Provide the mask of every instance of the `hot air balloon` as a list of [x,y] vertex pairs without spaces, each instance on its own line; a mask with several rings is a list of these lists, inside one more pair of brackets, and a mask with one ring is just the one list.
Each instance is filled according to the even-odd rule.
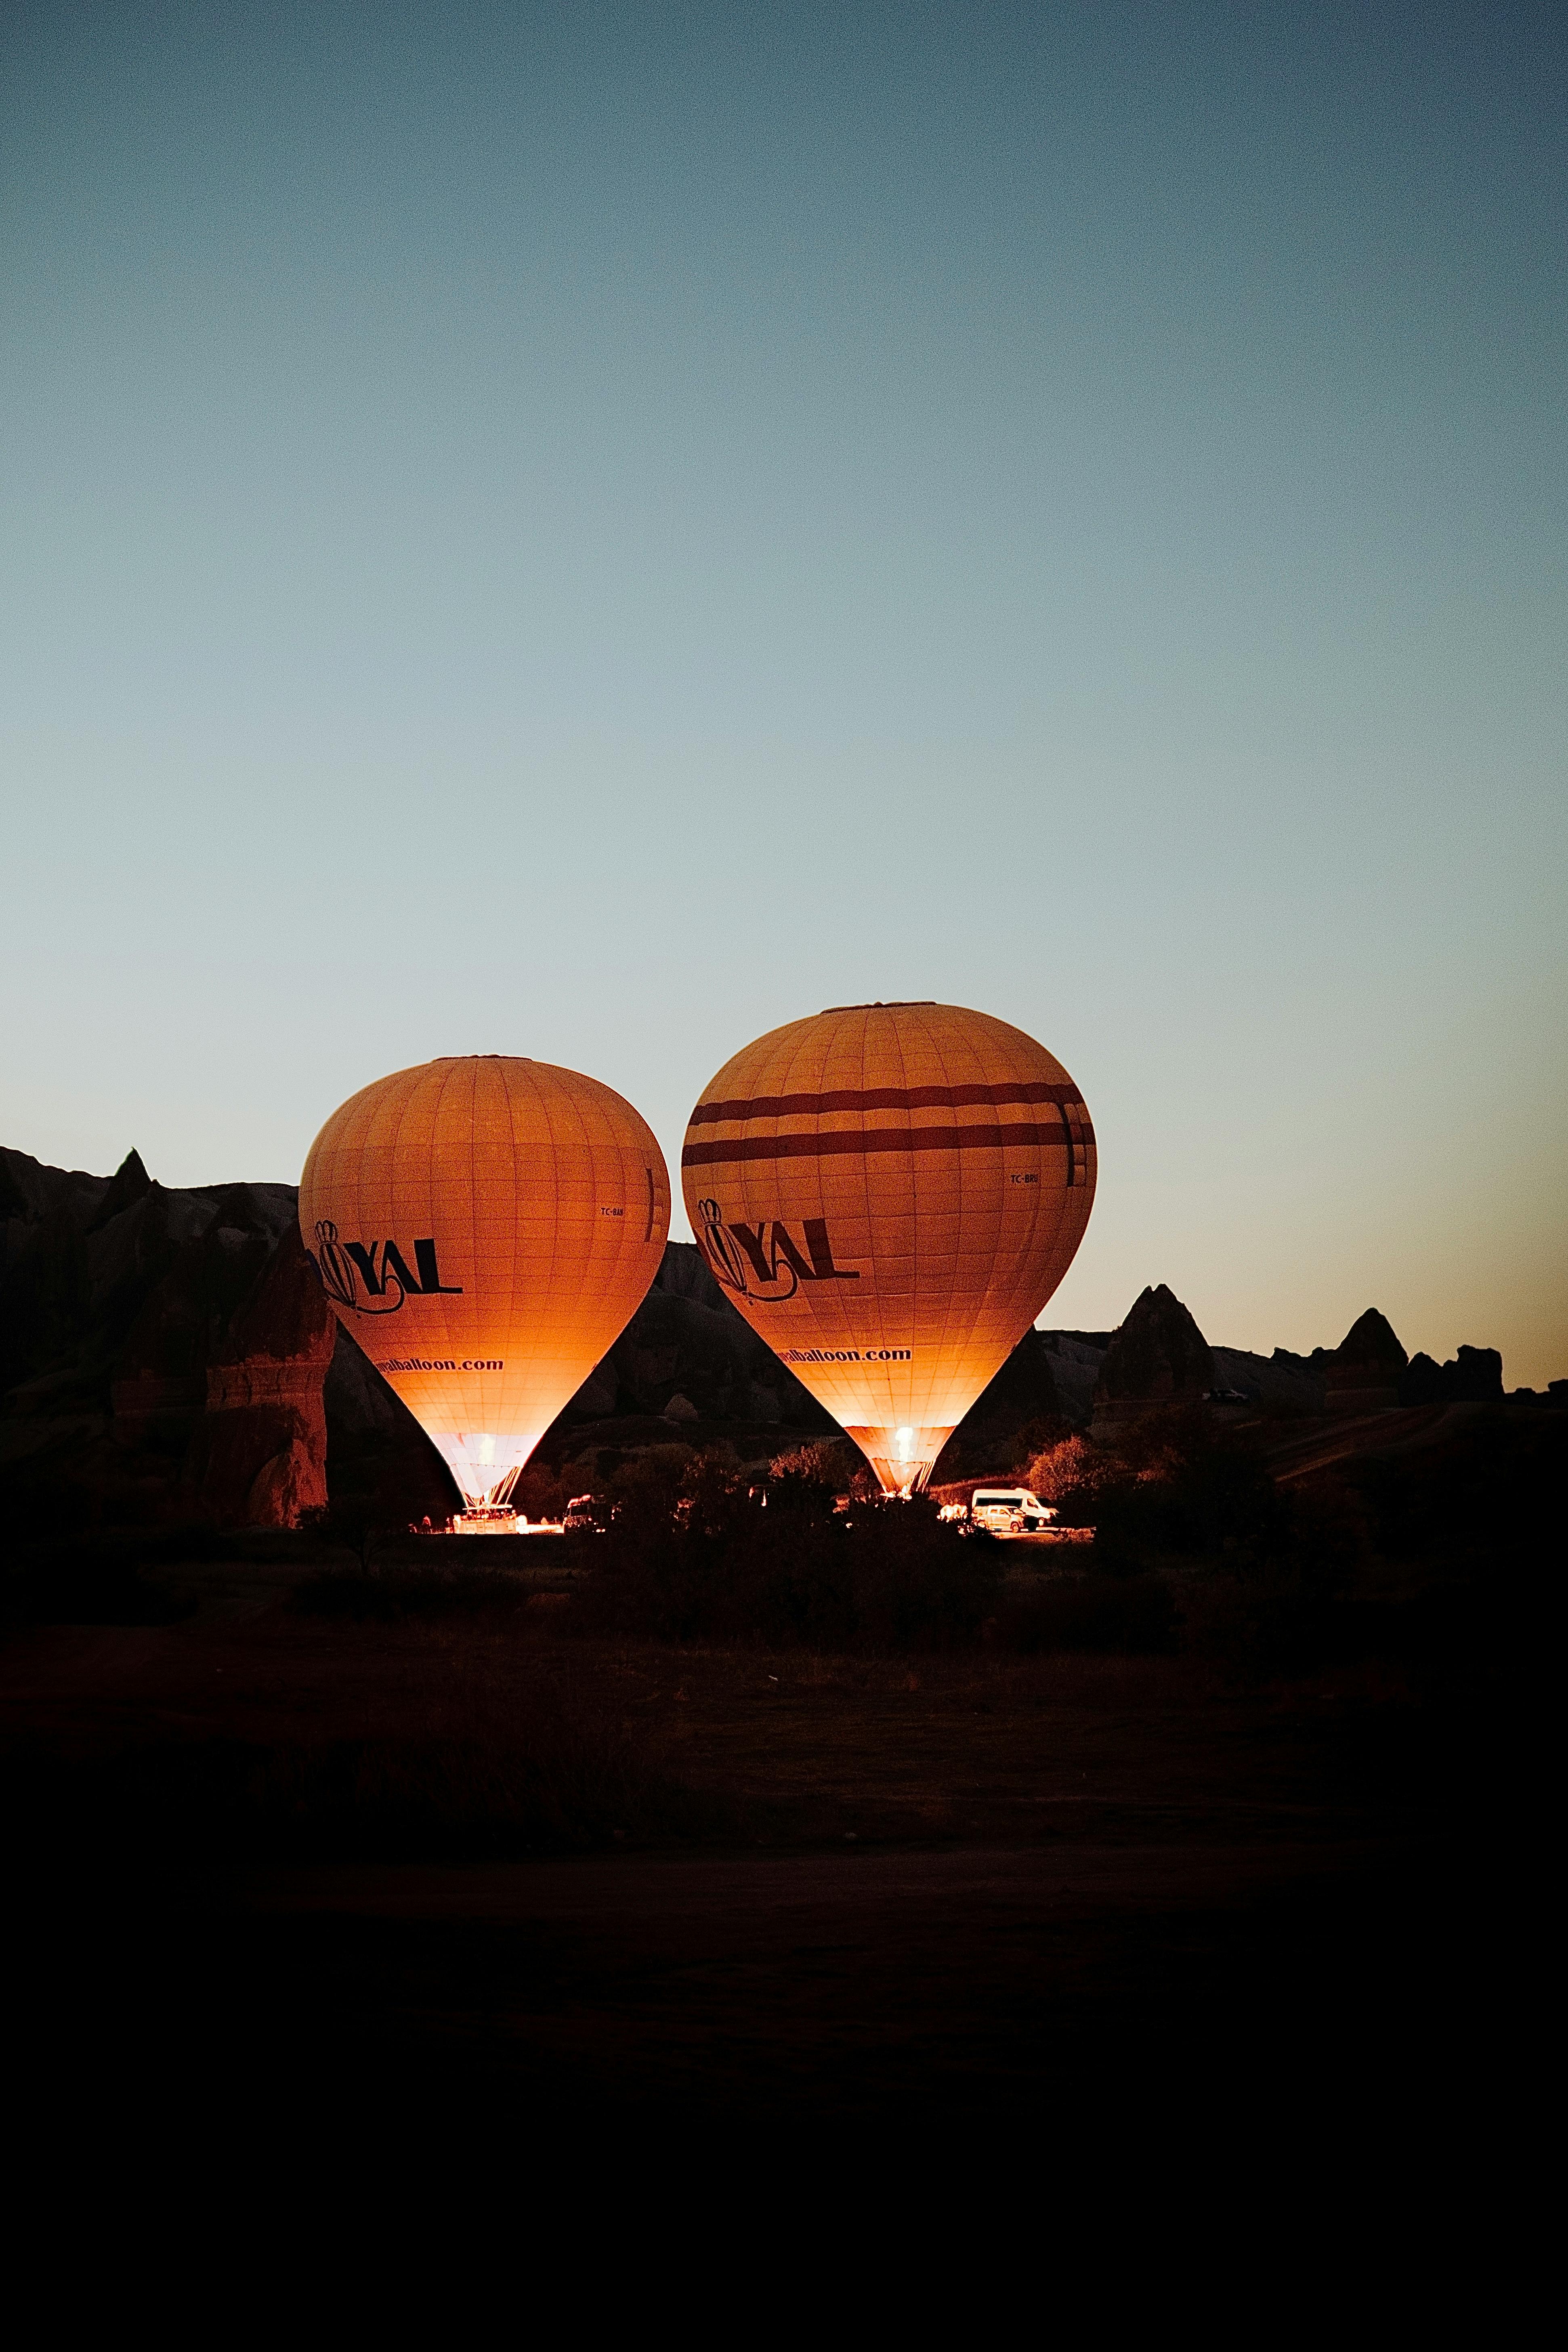
[[695,1235],[731,1301],[858,1443],[889,1493],[912,1493],[926,1483],[944,1442],[1060,1283],[1087,1224],[1097,1174],[1094,1137],[1081,1093],[1062,1065],[1026,1034],[990,1015],[930,1002],[837,1007],[773,1031],[734,1055],[711,1080],[692,1114],[682,1151],[683,1192]]
[[666,1246],[670,1197],[666,1163],[650,1129],[624,1097],[589,1076],[522,1056],[448,1056],[386,1076],[355,1094],[329,1118],[310,1150],[300,1190],[300,1226],[337,1316],[444,1454],[470,1508],[499,1510],[543,1433],[620,1333],[649,1288]]

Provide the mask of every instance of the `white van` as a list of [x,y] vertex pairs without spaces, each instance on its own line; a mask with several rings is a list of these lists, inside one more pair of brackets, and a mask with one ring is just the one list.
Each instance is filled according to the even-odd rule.
[[1054,1522],[1058,1515],[1054,1507],[1043,1504],[1030,1490],[1017,1487],[984,1487],[975,1489],[970,1506],[971,1523],[995,1534],[1023,1534],[1042,1532]]

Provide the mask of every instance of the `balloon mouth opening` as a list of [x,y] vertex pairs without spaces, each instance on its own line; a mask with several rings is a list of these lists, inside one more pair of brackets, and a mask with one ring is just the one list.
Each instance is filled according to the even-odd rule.
[[955,1424],[936,1425],[900,1424],[894,1426],[845,1424],[847,1433],[861,1449],[887,1496],[907,1497],[924,1491],[943,1447]]
[[510,1502],[518,1479],[543,1433],[432,1433],[434,1441],[451,1470],[468,1511],[504,1509]]

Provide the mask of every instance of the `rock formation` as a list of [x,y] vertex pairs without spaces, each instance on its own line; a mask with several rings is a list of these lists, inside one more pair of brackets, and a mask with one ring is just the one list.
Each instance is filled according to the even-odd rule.
[[1144,1289],[1110,1340],[1095,1385],[1093,1431],[1098,1436],[1160,1407],[1199,1402],[1215,1383],[1211,1349],[1190,1312],[1164,1285]]
[[728,1301],[695,1244],[670,1243],[648,1295],[619,1339],[567,1406],[562,1419],[571,1422],[598,1421],[617,1413],[664,1415],[678,1394],[687,1402],[698,1422],[766,1426],[779,1424],[812,1431],[833,1426],[820,1406]]
[[[1055,1374],[1055,1361],[1042,1333],[1034,1328],[1026,1331],[976,1401],[945,1447],[933,1474],[933,1482],[1007,1472],[1019,1455],[1051,1441],[1051,1424],[1062,1434],[1067,1422]],[[1038,1444],[1025,1442],[1025,1432],[1035,1431]]]
[[[186,1517],[216,1508],[217,1491],[196,1499],[205,1475],[190,1456],[206,1416],[208,1368],[229,1348],[230,1326],[295,1221],[292,1188],[242,1184],[180,1191],[159,1186],[132,1151],[111,1180],[47,1168],[23,1154],[5,1151],[0,1164],[0,1383],[5,1390],[3,1424],[6,1455],[26,1463],[24,1515],[69,1513],[91,1496],[93,1517]],[[224,1502],[223,1517],[244,1520],[257,1473],[280,1443],[253,1465],[242,1496]],[[274,1522],[280,1504],[264,1503]]]
[[1326,1409],[1331,1412],[1363,1412],[1394,1407],[1400,1401],[1399,1387],[1407,1361],[1405,1352],[1386,1318],[1376,1308],[1368,1308],[1358,1318],[1324,1368]]
[[200,1517],[220,1526],[293,1527],[306,1511],[327,1506],[327,1431],[323,1389],[339,1328],[295,1225],[289,1225],[227,1328],[207,1350],[204,1409],[195,1437],[187,1475]]
[[132,1148],[109,1181],[107,1191],[86,1229],[89,1234],[98,1231],[146,1195],[153,1188],[153,1182],[136,1150]]
[[1300,1414],[1317,1414],[1323,1411],[1325,1391],[1322,1364],[1329,1351],[1319,1350],[1320,1360],[1277,1348],[1268,1357],[1254,1351],[1215,1346],[1211,1348],[1216,1389],[1235,1391],[1263,1409]]
[[1419,1352],[1409,1363],[1398,1383],[1397,1401],[1407,1407],[1439,1402],[1500,1402],[1503,1401],[1502,1360],[1500,1350],[1460,1345],[1457,1358],[1439,1365],[1428,1355]]
[[[1320,1349],[1310,1359],[1277,1347],[1271,1355],[1210,1343],[1215,1389],[1234,1391],[1264,1410],[1300,1414],[1318,1413],[1323,1410],[1324,1386],[1322,1365],[1331,1351]],[[1064,1414],[1085,1428],[1093,1418],[1095,1387],[1112,1334],[1047,1330],[1040,1335],[1050,1355]]]
[[1107,1331],[1047,1330],[1040,1332],[1040,1339],[1050,1359],[1053,1381],[1063,1416],[1086,1429],[1092,1418],[1095,1385],[1112,1335]]

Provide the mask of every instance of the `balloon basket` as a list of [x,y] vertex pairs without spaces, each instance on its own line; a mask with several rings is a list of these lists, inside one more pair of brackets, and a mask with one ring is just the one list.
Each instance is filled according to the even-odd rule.
[[565,1529],[558,1523],[540,1521],[533,1522],[507,1507],[479,1506],[453,1514],[447,1531],[455,1536],[504,1535],[510,1536],[562,1535]]

